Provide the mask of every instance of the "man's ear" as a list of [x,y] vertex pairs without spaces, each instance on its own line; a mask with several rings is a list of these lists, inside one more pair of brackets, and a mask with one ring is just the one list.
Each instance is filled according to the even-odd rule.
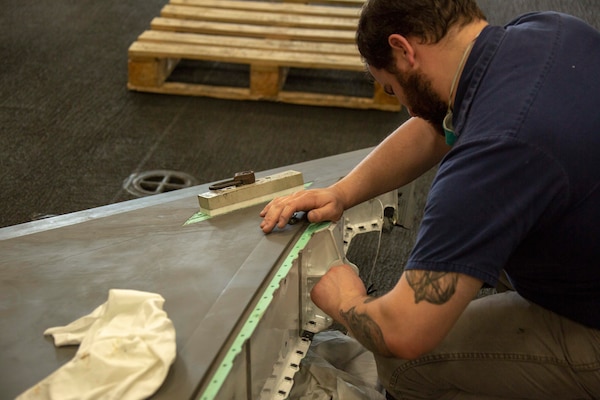
[[392,49],[396,56],[396,60],[400,61],[401,60],[408,64],[412,68],[415,64],[415,49],[407,39],[403,36],[399,34],[393,34],[388,37],[388,43]]

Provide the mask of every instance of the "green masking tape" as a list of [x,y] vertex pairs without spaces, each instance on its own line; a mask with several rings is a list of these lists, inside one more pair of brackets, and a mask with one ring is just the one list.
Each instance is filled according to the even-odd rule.
[[201,400],[210,400],[215,399],[230,371],[233,366],[234,360],[241,352],[246,341],[251,337],[259,323],[261,318],[273,299],[273,295],[278,288],[282,279],[286,277],[293,265],[293,261],[298,258],[299,253],[307,244],[315,232],[329,225],[330,221],[310,224],[294,246],[269,284],[248,318],[219,366],[210,381],[207,387],[200,397]]

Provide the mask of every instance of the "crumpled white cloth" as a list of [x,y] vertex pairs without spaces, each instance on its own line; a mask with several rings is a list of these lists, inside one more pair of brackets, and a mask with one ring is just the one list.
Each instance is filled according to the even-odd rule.
[[45,399],[77,400],[106,399],[144,399],[153,394],[163,382],[176,355],[175,331],[172,323],[163,309],[164,298],[158,294],[131,290],[111,289],[107,302],[98,307],[90,314],[62,327],[54,327],[46,330],[43,335],[53,335],[56,346],[81,344],[74,358],[40,382],[20,395],[16,400]]
[[338,331],[333,330],[318,333],[314,336],[310,348],[301,363],[300,370],[294,375],[294,384],[289,396],[289,400],[385,400],[384,390],[378,380],[376,364],[373,354],[361,345],[357,340]]

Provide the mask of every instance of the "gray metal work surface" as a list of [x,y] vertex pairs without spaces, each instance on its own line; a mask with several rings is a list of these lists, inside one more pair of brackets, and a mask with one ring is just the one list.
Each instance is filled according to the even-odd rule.
[[[259,287],[297,234],[300,226],[294,226],[265,236],[258,226],[260,205],[188,225],[183,225],[198,209],[197,195],[207,189],[204,185],[166,194],[41,221],[0,229],[0,314],[2,318],[0,376],[1,398],[12,398],[44,378],[74,356],[77,347],[55,348],[51,338],[42,336],[47,327],[65,325],[88,313],[106,301],[109,289],[116,288],[142,290],[161,294],[165,299],[165,309],[174,324],[177,335],[177,357],[164,384],[157,394],[156,398],[189,398],[194,395],[199,384]],[[305,181],[314,181],[314,186],[326,185],[344,176],[367,152],[359,151],[288,167],[303,172]],[[272,170],[258,175],[264,176],[280,170]]]

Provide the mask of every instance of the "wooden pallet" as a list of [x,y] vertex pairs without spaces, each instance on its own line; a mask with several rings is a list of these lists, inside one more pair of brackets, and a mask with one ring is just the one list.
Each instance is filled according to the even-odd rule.
[[[376,82],[373,86],[373,93],[367,97],[283,90],[289,68],[364,72],[364,65],[353,41],[359,12],[358,0],[322,0],[325,4],[301,4],[293,2],[279,3],[260,1],[232,0],[171,0],[161,11],[161,15],[152,20],[151,29],[142,33],[129,49],[128,88],[132,90],[157,93],[206,96],[218,98],[245,100],[271,100],[289,103],[398,111],[400,107],[395,98],[388,96]],[[196,60],[249,65],[249,84],[246,88],[173,81],[170,77],[180,60]]]

